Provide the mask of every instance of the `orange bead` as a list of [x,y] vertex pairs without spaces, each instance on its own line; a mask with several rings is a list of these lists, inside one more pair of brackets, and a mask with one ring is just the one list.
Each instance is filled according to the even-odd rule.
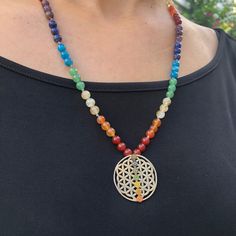
[[152,125],[157,127],[157,128],[161,126],[161,120],[159,119],[155,119],[152,121]]
[[150,137],[148,138],[152,138],[156,135],[155,134],[154,130],[150,129],[146,131],[146,136]]
[[143,200],[143,198],[140,194],[136,199],[137,202],[141,203]]
[[97,123],[99,124],[103,124],[105,121],[105,117],[101,115],[97,117]]
[[110,123],[106,121],[103,123],[102,122],[101,128],[106,131],[110,128]]
[[154,132],[157,132],[158,129],[157,126],[151,125],[150,128],[152,130],[154,130]]
[[136,193],[137,195],[141,195],[141,189],[136,189]]
[[176,12],[176,10],[174,6],[172,4],[171,6],[170,4],[169,9],[171,16],[173,16]]
[[106,132],[107,136],[111,137],[115,136],[115,129],[113,128],[109,128]]

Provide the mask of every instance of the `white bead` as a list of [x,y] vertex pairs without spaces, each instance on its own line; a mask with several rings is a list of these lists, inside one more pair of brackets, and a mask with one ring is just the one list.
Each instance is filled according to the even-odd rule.
[[157,118],[162,119],[165,117],[165,112],[163,112],[159,110],[156,112],[156,114]]
[[97,115],[98,114],[100,110],[98,106],[92,106],[90,109],[90,113],[93,115]]
[[88,98],[86,101],[86,103],[87,107],[91,107],[95,105],[95,100],[92,98]]
[[165,112],[169,111],[168,110],[168,106],[164,104],[163,103],[160,107],[160,111]]
[[163,99],[163,104],[169,106],[171,103],[171,99],[167,97]]
[[88,90],[84,90],[81,94],[82,99],[87,100],[89,98],[90,98],[91,95],[89,91]]

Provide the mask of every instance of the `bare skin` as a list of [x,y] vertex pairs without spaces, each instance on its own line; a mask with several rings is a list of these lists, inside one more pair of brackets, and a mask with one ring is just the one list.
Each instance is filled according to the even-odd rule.
[[[50,0],[51,4],[64,41],[84,81],[101,82],[140,82],[164,80],[168,79],[173,52],[175,25],[167,10],[165,1],[159,0],[68,0]],[[39,1],[25,0],[10,1],[2,0],[0,7],[0,55],[30,68],[69,79],[68,72],[59,56],[49,30],[47,21]],[[211,29],[193,23],[183,17],[184,34],[183,49],[181,62],[180,77],[192,73],[209,63],[215,55],[218,44],[215,32]]]

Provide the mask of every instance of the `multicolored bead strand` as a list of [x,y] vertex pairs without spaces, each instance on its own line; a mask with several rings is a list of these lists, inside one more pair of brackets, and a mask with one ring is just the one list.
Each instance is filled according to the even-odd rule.
[[75,83],[76,89],[81,92],[81,97],[85,102],[86,105],[89,109],[91,114],[97,117],[97,122],[101,127],[101,128],[105,133],[106,131],[106,135],[112,139],[112,143],[116,146],[117,150],[123,153],[124,157],[131,154],[140,154],[144,152],[151,141],[155,136],[158,130],[161,125],[161,121],[165,116],[171,104],[176,91],[177,82],[179,71],[180,64],[182,43],[183,35],[183,30],[182,21],[180,16],[177,10],[172,2],[168,2],[168,9],[171,16],[172,16],[176,26],[176,37],[174,47],[174,53],[168,88],[166,92],[166,97],[162,101],[162,103],[159,108],[156,112],[156,118],[152,122],[149,128],[145,133],[145,135],[141,138],[140,142],[134,150],[130,149],[117,134],[116,131],[106,119],[103,115],[100,114],[100,108],[96,105],[96,101],[91,97],[91,93],[85,89],[85,83],[81,80],[81,76],[78,72],[77,68],[74,67],[74,64],[66,47],[62,42],[62,38],[59,32],[57,24],[54,18],[54,15],[48,0],[40,0],[46,16],[48,20],[49,26],[54,40],[57,45],[58,51],[66,66],[69,67],[69,73],[72,79]]

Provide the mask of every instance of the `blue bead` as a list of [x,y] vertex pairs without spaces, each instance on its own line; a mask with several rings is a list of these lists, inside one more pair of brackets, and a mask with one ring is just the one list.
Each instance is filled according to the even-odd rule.
[[176,54],[180,54],[181,52],[182,51],[178,48],[175,48],[174,53]]
[[73,60],[72,62],[71,58],[66,58],[64,61],[65,65],[67,66],[71,66],[73,64]]
[[181,43],[177,42],[175,45],[175,48],[181,48],[182,47]]
[[59,30],[56,28],[51,28],[51,33],[54,35],[59,34]]
[[62,53],[61,51],[61,55],[62,59],[66,59],[70,57],[68,52],[67,51],[63,51]]
[[52,28],[56,28],[57,26],[57,22],[56,24],[55,20],[49,20],[49,27]]
[[65,51],[66,49],[65,45],[61,43],[59,44],[58,45],[58,51],[61,52]]
[[54,41],[57,43],[62,41],[62,37],[58,34],[57,34],[55,35],[54,36]]

